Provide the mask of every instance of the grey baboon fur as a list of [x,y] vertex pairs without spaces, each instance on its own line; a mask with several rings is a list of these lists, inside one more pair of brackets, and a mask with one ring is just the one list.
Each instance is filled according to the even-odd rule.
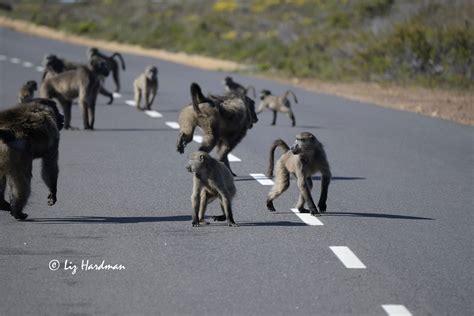
[[158,71],[157,67],[153,66],[149,66],[145,68],[145,72],[139,75],[134,81],[134,87],[135,103],[138,110],[141,110],[141,101],[144,97],[144,109],[150,110],[153,102],[156,96],[158,89]]
[[110,72],[112,72],[112,76],[116,86],[115,92],[120,92],[119,66],[117,62],[114,58],[117,57],[120,59],[122,70],[125,71],[125,63],[123,58],[121,54],[115,51],[112,55],[108,56],[100,52],[98,48],[92,47],[87,50],[87,57],[91,60],[94,58],[99,58],[106,62],[107,67],[108,67]]
[[[313,215],[318,215],[325,212],[327,207],[326,205],[328,189],[331,179],[331,173],[329,164],[322,144],[318,141],[314,135],[308,132],[302,132],[296,136],[296,140],[294,144],[290,149],[286,143],[280,139],[276,140],[272,145],[270,150],[269,167],[267,174],[269,178],[273,176],[274,158],[274,151],[279,146],[284,152],[276,164],[276,170],[275,183],[268,195],[267,202],[267,208],[271,211],[275,211],[273,201],[289,188],[289,178],[290,174],[296,176],[297,180],[297,185],[300,192],[298,202],[296,206],[301,213],[305,213],[309,212]],[[311,192],[313,185],[311,176],[317,172],[321,172],[322,176],[321,181],[321,192],[317,209],[314,203]],[[309,211],[304,208],[305,203],[309,207]]]
[[28,102],[32,100],[34,96],[34,93],[37,89],[37,85],[36,81],[32,80],[29,80],[24,84],[20,90],[19,95],[19,103],[24,103]]
[[208,224],[205,220],[205,214],[207,205],[217,198],[219,199],[223,215],[212,217],[216,221],[223,221],[227,219],[228,226],[239,226],[234,222],[232,210],[232,200],[236,193],[233,177],[228,168],[222,163],[211,157],[208,153],[201,151],[191,153],[189,162],[186,167],[188,171],[193,173],[193,190],[191,198],[193,210],[192,217],[192,226],[199,226],[202,224]]
[[183,153],[186,145],[192,141],[195,128],[198,126],[203,130],[203,141],[198,151],[210,152],[217,145],[219,160],[229,167],[228,155],[238,144],[245,136],[247,132],[258,120],[255,112],[254,101],[248,97],[240,95],[214,96],[204,97],[198,84],[194,83],[191,86],[192,105],[189,105],[180,112],[179,117],[180,130],[177,142],[177,151]]
[[65,119],[65,129],[71,128],[71,109],[73,100],[79,98],[78,102],[82,112],[84,129],[94,129],[95,115],[95,108],[97,95],[101,86],[101,82],[100,77],[109,75],[109,71],[104,62],[99,60],[93,59],[90,66],[79,66],[78,68],[60,73],[55,76],[47,78],[42,82],[40,89],[40,96],[51,99],[56,98],[62,106]]
[[280,96],[272,95],[269,90],[262,90],[260,99],[261,99],[259,106],[256,111],[257,115],[267,108],[273,112],[273,119],[271,125],[276,125],[277,113],[279,112],[288,114],[288,115],[292,121],[292,126],[295,127],[295,117],[293,112],[291,108],[291,104],[287,96],[292,93],[295,103],[298,103],[297,99],[294,93],[290,90],[286,91],[283,95]]
[[[42,177],[49,190],[48,205],[53,206],[56,202],[57,183],[58,173],[58,149],[60,136],[59,132],[62,128],[64,119],[58,110],[54,101],[40,98],[31,101],[0,112],[0,210],[9,211],[17,220],[24,220],[28,216],[23,210],[29,198],[32,173],[32,160],[38,158],[42,158]],[[9,203],[5,199],[5,192],[7,184],[10,189],[11,199]]]

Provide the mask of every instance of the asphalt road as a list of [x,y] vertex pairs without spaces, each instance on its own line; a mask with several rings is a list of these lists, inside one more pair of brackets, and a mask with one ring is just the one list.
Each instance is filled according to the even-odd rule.
[[[0,315],[162,314],[259,315],[384,315],[398,311],[415,315],[473,315],[473,188],[474,136],[472,127],[292,88],[300,102],[294,106],[297,126],[293,129],[287,116],[278,116],[277,126],[270,126],[271,112],[262,113],[259,121],[233,153],[241,162],[232,162],[238,192],[234,202],[234,216],[240,227],[232,228],[220,223],[198,228],[190,227],[192,177],[184,168],[188,154],[199,145],[193,142],[187,147],[185,156],[175,151],[177,132],[165,123],[177,121],[178,111],[190,101],[189,86],[192,81],[198,82],[206,92],[223,92],[222,80],[228,73],[206,71],[145,57],[124,55],[128,68],[122,75],[122,96],[110,106],[99,96],[96,117],[96,131],[63,131],[61,136],[58,202],[54,207],[47,207],[47,190],[41,181],[39,163],[35,161],[31,197],[26,210],[29,221],[17,222],[7,213],[0,214]],[[328,213],[319,218],[322,225],[308,225],[290,210],[298,200],[295,184],[275,202],[278,212],[274,215],[265,210],[265,197],[271,186],[263,186],[249,175],[266,171],[270,142],[279,137],[291,142],[300,131],[313,132],[325,146],[334,177],[329,190]],[[36,69],[45,53],[53,53],[71,60],[85,60],[85,48],[0,29],[0,97],[2,110],[15,104],[19,87],[29,79],[40,80],[41,73]],[[150,63],[159,66],[160,93],[152,107],[164,117],[153,118],[127,105],[125,101],[133,99],[132,80]],[[281,94],[290,87],[272,81],[232,74],[237,81]],[[92,264],[123,265],[123,270],[87,270],[80,267],[87,260]],[[357,258],[339,259],[335,246],[345,247]],[[73,109],[73,125],[82,126],[78,106]],[[49,269],[51,260],[59,260],[58,271]],[[221,213],[214,203],[208,210],[209,215]],[[319,196],[319,182],[312,193]],[[106,85],[110,89],[114,86],[109,78]]]

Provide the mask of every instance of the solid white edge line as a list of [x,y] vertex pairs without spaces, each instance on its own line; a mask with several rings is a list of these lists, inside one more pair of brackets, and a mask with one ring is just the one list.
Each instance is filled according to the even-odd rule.
[[160,118],[164,116],[160,113],[156,111],[152,110],[146,110],[145,113],[146,114],[151,117],[154,118]]
[[177,122],[173,122],[172,121],[164,123],[171,128],[174,129],[179,129],[180,126],[179,125]]
[[391,304],[385,304],[387,305],[382,305],[382,307],[389,316],[410,316],[412,315],[410,311],[403,305]]
[[317,218],[308,213],[301,213],[295,208],[290,209],[305,223],[308,225],[313,226],[323,226],[324,224]]
[[194,135],[193,138],[194,141],[198,143],[202,143],[203,139],[203,137],[199,135]]
[[366,269],[366,267],[360,260],[348,247],[344,246],[330,246],[330,248],[333,252],[338,258],[345,266],[346,268],[351,269]]
[[126,100],[125,103],[130,106],[135,107],[136,105],[135,101],[133,100]]
[[251,173],[253,174],[248,174],[252,177],[262,185],[273,185],[274,183],[271,179],[267,178],[264,174],[258,173]]
[[229,162],[241,162],[241,159],[232,154],[230,154],[229,152],[228,157]]

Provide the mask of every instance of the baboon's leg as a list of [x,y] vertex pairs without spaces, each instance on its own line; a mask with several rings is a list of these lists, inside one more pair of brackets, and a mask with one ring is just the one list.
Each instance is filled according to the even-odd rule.
[[314,203],[309,186],[307,184],[307,178],[304,176],[303,171],[301,166],[300,168],[296,170],[297,185],[301,195],[303,195],[303,199],[307,204],[309,208],[311,215],[317,215],[320,213],[319,212]]
[[112,71],[113,79],[115,83],[116,87],[115,92],[117,92],[117,94],[120,90],[120,84],[119,71],[117,66],[112,69]]
[[62,101],[61,103],[60,101],[63,110],[64,118],[64,127],[65,129],[69,129],[72,128],[70,124],[71,120],[71,112],[72,102],[70,101]]
[[218,134],[219,134],[217,127],[213,127],[209,128],[203,129],[204,133],[202,143],[198,150],[203,151],[208,153],[212,151],[212,150],[216,145],[219,138]]
[[193,183],[193,192],[191,197],[193,210],[192,217],[192,227],[196,227],[200,226],[199,221],[199,211],[200,205],[201,193],[204,189],[202,186],[201,182],[194,174]]
[[148,110],[150,110],[151,105],[150,100],[150,89],[145,87],[144,93],[145,99],[145,108]]
[[[304,205],[306,201],[303,195],[304,194],[299,193],[299,196],[297,206],[296,206],[299,212],[302,213],[309,213],[309,210],[304,208]],[[312,189],[313,187],[313,182],[311,178],[312,177],[307,177],[306,180],[306,184],[311,192]]]
[[290,183],[289,180],[289,173],[284,166],[283,166],[277,161],[276,170],[275,183],[268,195],[267,200],[267,209],[270,211],[275,212],[276,210],[272,201],[279,197],[282,193],[288,189]]
[[9,182],[9,186],[11,189],[11,213],[15,218],[19,220],[23,220],[27,218],[28,214],[22,212],[27,202],[30,193],[31,171],[31,166],[29,171],[22,173],[18,173],[14,175],[10,175],[8,180]]
[[257,113],[255,114],[258,114],[262,112],[266,107],[266,103],[262,102],[261,102],[255,112]]
[[295,117],[292,111],[290,110],[288,113],[289,116],[292,121],[292,127],[296,126],[295,125]]
[[199,224],[205,224],[205,225],[209,224],[209,223],[205,221],[205,213],[207,209],[207,206],[217,198],[217,196],[209,193],[208,191],[204,190],[202,190],[201,197],[198,220],[199,219]]
[[41,172],[42,178],[49,190],[48,201],[48,205],[51,206],[55,204],[57,199],[56,200],[57,186],[57,182],[59,170],[58,165],[58,150],[54,149],[47,154],[42,158],[42,170]]
[[90,129],[89,122],[89,112],[88,107],[91,105],[85,100],[80,98],[79,100],[79,104],[81,111],[83,119],[83,124],[84,130],[86,130]]
[[156,96],[157,92],[157,90],[155,89],[151,89],[151,98],[149,102],[149,105],[148,110],[150,110]]
[[89,127],[92,131],[94,129],[95,117],[95,100],[91,100],[90,104],[89,102],[88,113],[89,123]]
[[183,154],[185,149],[186,145],[192,141],[195,127],[191,125],[191,128],[187,128],[187,126],[183,124],[180,124],[180,132],[178,136],[177,143],[177,151],[181,154]]
[[233,148],[226,142],[221,142],[219,145],[219,160],[225,164],[228,168],[232,174],[233,176],[237,176],[232,170],[228,159],[228,155]]
[[275,125],[276,123],[277,115],[277,111],[273,110],[272,109],[273,115],[273,119],[271,125]]
[[325,171],[324,168],[322,172],[321,185],[321,191],[320,198],[318,202],[318,206],[319,210],[321,213],[325,213],[327,208],[326,202],[327,200],[328,189],[331,179],[331,174],[329,170],[329,168],[328,167]]
[[3,176],[0,179],[0,210],[11,212],[11,207],[9,203],[5,200],[6,179],[6,178],[7,177]]
[[113,94],[111,93],[103,87],[103,80],[101,80],[101,85],[99,91],[100,94],[105,96],[109,97],[109,102],[106,104],[108,105],[112,104],[114,100]]
[[227,198],[224,194],[220,194],[221,204],[223,208],[224,213],[227,219],[228,225],[229,226],[238,227],[236,226],[240,226],[234,222],[231,204],[231,200]]
[[225,221],[226,219],[226,217],[224,207],[222,203],[220,203],[221,209],[221,210],[223,214],[218,216],[213,216],[213,220],[216,221]]
[[141,102],[142,94],[142,90],[136,86],[134,87],[135,101],[135,105],[137,109],[137,110],[141,110]]

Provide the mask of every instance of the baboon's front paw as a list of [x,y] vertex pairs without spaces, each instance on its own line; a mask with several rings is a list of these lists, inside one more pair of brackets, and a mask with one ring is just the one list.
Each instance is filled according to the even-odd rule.
[[325,213],[327,208],[327,206],[324,202],[324,204],[322,203],[320,204],[318,204],[318,208],[320,212],[321,213]]
[[48,204],[49,206],[53,206],[56,203],[57,199],[55,194],[51,193],[48,196]]
[[184,152],[184,150],[185,146],[181,143],[177,145],[177,151],[181,154],[185,153]]
[[266,203],[267,209],[271,212],[276,212],[276,210],[274,206],[273,202],[269,201],[267,201],[267,205]]
[[198,223],[201,225],[209,225],[209,222],[205,221],[206,220],[202,220]]
[[310,208],[310,214],[314,216],[319,216],[321,215],[317,209],[315,208]]
[[21,212],[20,213],[12,214],[13,215],[15,219],[20,220],[25,220],[28,216],[28,214]]
[[298,208],[298,211],[301,213],[310,213],[310,210],[303,208]]
[[239,225],[238,224],[234,222],[232,222],[228,223],[228,226],[231,227],[239,227]]
[[214,221],[224,221],[226,220],[226,216],[224,215],[220,215],[218,216],[214,216],[212,217]]

